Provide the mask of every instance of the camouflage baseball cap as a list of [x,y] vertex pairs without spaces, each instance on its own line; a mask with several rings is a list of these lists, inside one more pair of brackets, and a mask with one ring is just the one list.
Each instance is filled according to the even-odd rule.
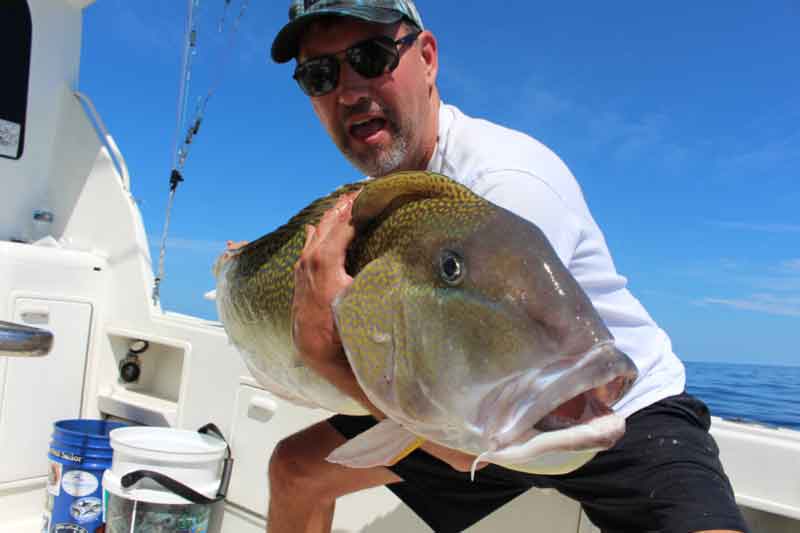
[[306,26],[316,18],[326,15],[349,16],[376,23],[387,24],[394,23],[404,18],[423,30],[422,20],[412,0],[292,0],[289,12],[289,21],[281,30],[273,42],[271,50],[271,57],[278,63],[284,63],[297,56],[299,40]]

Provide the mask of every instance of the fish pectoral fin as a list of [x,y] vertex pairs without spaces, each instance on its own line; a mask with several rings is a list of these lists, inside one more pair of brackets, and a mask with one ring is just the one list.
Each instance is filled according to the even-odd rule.
[[380,423],[359,435],[332,451],[326,460],[338,464],[354,468],[368,468],[376,466],[391,466],[405,457],[423,444],[426,440],[410,432],[397,423],[389,419],[384,419]]

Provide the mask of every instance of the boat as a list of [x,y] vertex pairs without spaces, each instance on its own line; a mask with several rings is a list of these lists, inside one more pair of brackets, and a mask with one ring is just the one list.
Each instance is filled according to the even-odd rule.
[[[138,424],[193,429],[213,421],[229,439],[235,461],[222,524],[222,533],[263,533],[268,497],[267,463],[271,450],[281,438],[329,415],[325,412],[289,404],[262,389],[247,370],[218,322],[164,310],[152,295],[155,282],[148,239],[123,156],[88,95],[77,86],[83,18],[82,13],[94,0],[6,0],[0,10],[0,40],[13,58],[3,71],[8,100],[0,103],[0,185],[0,319],[4,333],[0,341],[0,415],[0,533],[42,532],[43,499],[47,480],[47,451],[54,421],[77,418],[122,420]],[[712,430],[739,503],[754,533],[800,532],[800,432],[714,418]],[[598,533],[576,503],[552,491],[533,489],[468,530],[472,533],[530,531],[532,523],[548,533]],[[340,498],[333,523],[336,533],[391,533],[424,532],[430,529],[383,487]],[[120,370],[132,362],[136,379]]]

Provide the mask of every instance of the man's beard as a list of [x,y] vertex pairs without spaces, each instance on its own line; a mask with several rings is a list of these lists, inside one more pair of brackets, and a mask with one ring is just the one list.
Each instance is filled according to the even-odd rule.
[[406,137],[402,135],[398,128],[392,128],[392,137],[391,144],[386,148],[380,148],[373,150],[368,153],[355,154],[347,147],[343,149],[344,156],[357,168],[367,176],[376,177],[382,176],[397,170],[406,159],[408,154],[408,143]]
[[[357,168],[367,176],[378,177],[388,174],[398,169],[407,159],[409,152],[409,134],[410,128],[403,127],[394,111],[378,102],[374,102],[379,106],[386,123],[385,127],[391,137],[390,145],[386,147],[375,147],[365,152],[355,152],[350,145],[348,132],[343,132],[340,138],[341,142],[337,143],[344,156]],[[368,110],[374,101],[366,101],[351,108],[350,113],[364,112],[365,106]]]

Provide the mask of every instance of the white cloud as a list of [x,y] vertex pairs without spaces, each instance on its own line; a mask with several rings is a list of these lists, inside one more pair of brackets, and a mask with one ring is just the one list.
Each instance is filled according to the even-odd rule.
[[781,267],[783,271],[795,273],[794,272],[800,273],[800,257],[795,259],[791,259],[781,262]]
[[[109,23],[113,25],[115,38],[125,41],[131,46],[140,50],[147,49],[157,57],[161,54],[170,55],[169,60],[177,61],[181,54],[185,12],[182,3],[179,11],[174,10],[175,6],[160,2],[148,2],[145,9],[140,5],[118,0],[115,7],[116,16]],[[176,14],[180,14],[180,18],[176,18]]]
[[782,316],[800,317],[800,258],[792,258],[768,265],[749,262],[734,263],[729,259],[721,259],[723,269],[714,269],[714,281],[735,288],[739,287],[751,294],[744,296],[707,296],[691,303],[698,305],[718,305],[737,309]]
[[567,115],[579,112],[578,106],[569,99],[540,87],[536,80],[529,80],[523,87],[518,96],[514,108],[514,115],[540,124],[559,119]]
[[721,305],[738,309],[765,313],[773,315],[796,317],[800,317],[800,297],[794,296],[786,296],[767,294],[755,294],[748,297],[735,299],[715,298],[705,298],[695,303],[702,304]]
[[800,294],[800,276],[773,275],[773,276],[754,277],[749,280],[751,285],[756,289],[761,290],[785,294],[790,293],[796,293]]
[[[174,237],[167,239],[167,252],[171,249],[206,253],[210,252],[221,253],[225,250],[225,241],[194,239],[190,239]],[[151,249],[160,249],[161,243],[161,237],[150,235],[148,238]]]
[[726,174],[731,173],[764,174],[779,168],[786,168],[800,162],[800,131],[796,131],[784,137],[768,142],[749,151],[724,156],[719,158],[718,162],[720,170]]
[[796,224],[772,223],[756,223],[748,222],[726,221],[708,221],[708,223],[726,229],[734,229],[758,232],[781,233],[800,233],[800,225]]

